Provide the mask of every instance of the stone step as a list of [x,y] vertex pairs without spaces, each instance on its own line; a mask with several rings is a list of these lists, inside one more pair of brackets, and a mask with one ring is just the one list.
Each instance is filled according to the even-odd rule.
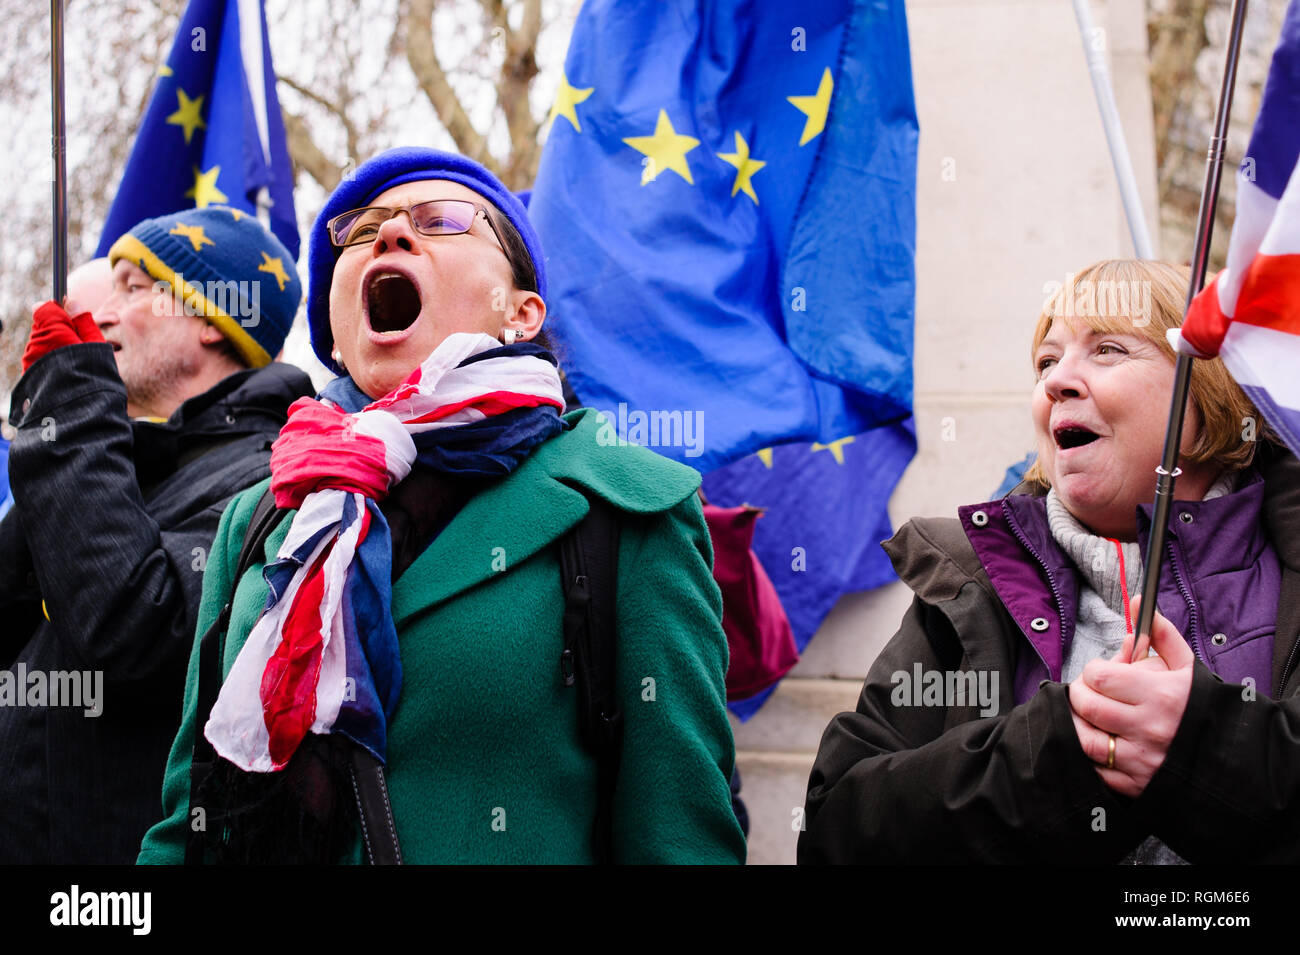
[[808,778],[814,753],[740,750],[736,755],[742,782],[741,797],[749,811],[750,827],[748,846],[748,864],[786,865],[795,863],[798,828],[801,822]]
[[808,679],[787,677],[779,686],[763,707],[749,722],[741,724],[735,717],[731,717],[737,750],[801,752],[811,755],[816,752],[824,729],[837,713],[855,708],[861,687],[861,680]]

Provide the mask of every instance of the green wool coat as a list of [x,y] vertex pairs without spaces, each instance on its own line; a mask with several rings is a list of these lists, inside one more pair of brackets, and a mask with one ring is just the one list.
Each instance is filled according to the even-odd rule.
[[[576,693],[560,677],[563,602],[557,541],[588,512],[587,495],[599,496],[627,514],[620,537],[616,671],[626,728],[614,806],[613,841],[616,861],[628,863],[736,863],[744,861],[746,845],[731,807],[729,785],[735,750],[725,711],[726,640],[721,627],[721,596],[711,576],[712,549],[697,497],[698,473],[639,447],[611,443],[612,430],[588,410],[565,416],[572,427],[539,447],[514,473],[477,493],[394,584],[392,602],[404,673],[400,700],[388,729],[388,785],[404,860],[416,863],[590,863],[590,834],[595,802],[595,762],[578,741]],[[145,834],[139,863],[182,863],[189,824],[189,775],[197,692],[197,644],[189,665],[182,722],[170,754],[163,787],[164,819]],[[201,635],[221,610],[251,513],[266,487],[266,481],[237,496],[223,515],[206,570],[198,626]],[[267,599],[259,562],[238,582],[223,663],[227,674]],[[288,531],[287,517],[267,541],[266,556],[274,556]]]

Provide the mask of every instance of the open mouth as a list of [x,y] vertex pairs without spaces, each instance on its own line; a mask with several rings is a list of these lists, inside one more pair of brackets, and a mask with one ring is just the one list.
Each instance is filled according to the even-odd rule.
[[1080,425],[1066,425],[1056,429],[1053,434],[1058,448],[1065,450],[1084,446],[1096,440],[1099,436],[1090,430]]
[[416,320],[422,307],[418,290],[413,282],[405,276],[397,273],[383,272],[373,276],[368,283],[366,298],[368,320],[372,330],[378,333],[406,331]]

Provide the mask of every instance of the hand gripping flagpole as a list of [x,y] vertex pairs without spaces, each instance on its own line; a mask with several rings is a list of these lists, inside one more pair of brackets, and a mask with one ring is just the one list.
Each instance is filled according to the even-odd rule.
[[[1176,363],[1173,393],[1161,464],[1156,470],[1157,480],[1153,511],[1153,521],[1144,571],[1144,582],[1132,661],[1145,657],[1157,602],[1160,572],[1176,477],[1180,473],[1177,466],[1193,359],[1180,351]],[[1184,314],[1203,285],[1210,248],[1239,53],[1248,0],[1234,0],[1225,67],[1219,96],[1214,132],[1207,155],[1206,175],[1199,210],[1191,265],[1192,269]]]
[[67,270],[67,222],[66,157],[66,132],[64,90],[63,23],[64,0],[51,0],[51,69],[52,91],[52,156],[54,165],[53,198],[53,300],[62,302],[66,294]]

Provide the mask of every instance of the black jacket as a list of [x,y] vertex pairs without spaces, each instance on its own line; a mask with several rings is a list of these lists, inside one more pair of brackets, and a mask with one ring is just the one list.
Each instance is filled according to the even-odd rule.
[[[234,494],[269,475],[269,450],[295,398],[313,393],[308,377],[294,366],[279,364],[233,374],[207,392],[186,401],[166,423],[129,420],[124,389],[109,345],[98,343],[61,348],[33,364],[13,391],[11,421],[18,429],[8,462],[15,504],[0,527],[0,668],[0,731],[0,862],[129,863],[135,859],[143,833],[161,816],[161,783],[169,747],[180,719],[187,657],[193,643],[204,565],[224,507]],[[96,697],[97,716],[84,698],[76,706],[77,690]],[[38,682],[46,686],[44,706],[35,695]]]
[[[824,733],[809,781],[805,826],[798,843],[799,863],[1014,862],[1045,863],[1116,863],[1151,834],[1190,862],[1300,862],[1300,680],[1294,658],[1300,648],[1300,463],[1289,453],[1260,451],[1266,488],[1262,519],[1282,565],[1271,687],[1245,694],[1242,686],[1223,682],[1198,659],[1184,716],[1161,767],[1138,800],[1117,796],[1102,783],[1078,742],[1065,684],[1045,682],[1031,700],[1013,706],[1011,689],[1017,654],[1029,644],[1003,605],[958,520],[941,518],[911,520],[885,546],[901,578],[916,594],[899,631],[872,665],[855,712],[837,715]],[[923,671],[997,671],[1001,688],[998,714],[982,719],[976,706],[893,706],[894,671],[912,672],[918,664]]]

